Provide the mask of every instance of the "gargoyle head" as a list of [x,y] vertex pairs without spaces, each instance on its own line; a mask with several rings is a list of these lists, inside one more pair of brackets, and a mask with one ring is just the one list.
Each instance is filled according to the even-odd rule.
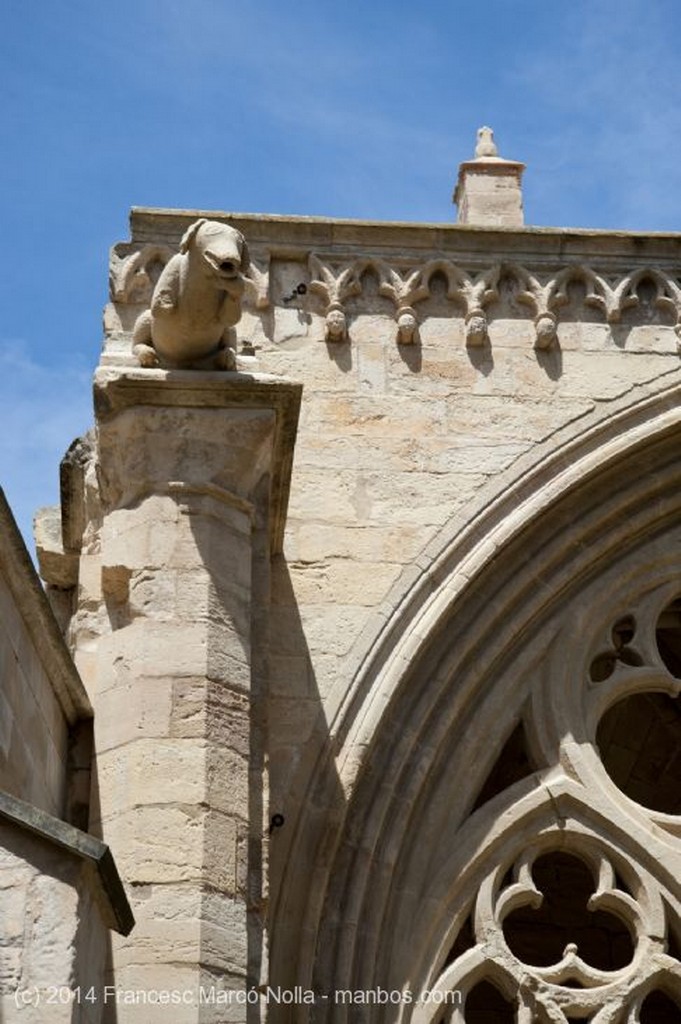
[[221,279],[232,280],[244,274],[248,269],[250,261],[246,241],[240,232],[226,224],[201,218],[190,226],[180,242],[180,253],[192,256],[197,256],[207,264],[211,271]]

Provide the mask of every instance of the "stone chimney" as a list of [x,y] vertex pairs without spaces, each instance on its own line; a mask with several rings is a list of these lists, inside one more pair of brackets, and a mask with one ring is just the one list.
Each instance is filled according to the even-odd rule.
[[525,168],[525,164],[500,158],[493,137],[493,131],[488,126],[478,129],[475,159],[460,164],[458,180],[453,199],[458,208],[457,224],[496,227],[521,227],[524,223],[521,183],[522,174]]

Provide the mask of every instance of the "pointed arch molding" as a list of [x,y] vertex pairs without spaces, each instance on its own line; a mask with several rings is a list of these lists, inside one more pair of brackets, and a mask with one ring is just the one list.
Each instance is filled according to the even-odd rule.
[[[632,684],[623,676],[584,697],[588,668],[615,619],[643,600],[650,614],[681,591],[681,384],[677,379],[655,393],[640,390],[598,422],[581,424],[518,466],[465,524],[455,523],[424,552],[415,575],[358,655],[352,686],[332,725],[335,742],[321,756],[297,827],[272,922],[272,975],[279,983],[304,984],[319,991],[421,988],[436,985],[451,938],[473,908],[478,889],[502,861],[508,870],[530,835],[566,836],[576,829],[618,871],[635,864],[675,916],[680,909],[681,819],[651,813],[624,797],[609,779],[594,749],[598,714]],[[507,737],[523,719],[536,771],[473,812],[474,801]],[[655,664],[638,670],[643,688],[679,692]],[[317,1006],[315,1020],[352,1020],[352,1007]],[[304,920],[296,920],[296,906],[305,905]],[[370,1020],[388,1020],[377,1007]],[[411,1019],[412,1008],[401,1007],[402,1019]]]

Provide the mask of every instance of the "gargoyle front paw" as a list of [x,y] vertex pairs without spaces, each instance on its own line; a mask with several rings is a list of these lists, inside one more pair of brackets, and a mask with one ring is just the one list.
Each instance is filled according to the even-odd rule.
[[218,369],[230,371],[236,370],[236,355],[233,349],[229,347],[225,347],[218,352],[215,357],[214,364],[215,368]]
[[158,357],[154,348],[145,344],[134,345],[133,352],[141,366],[149,368],[158,366]]

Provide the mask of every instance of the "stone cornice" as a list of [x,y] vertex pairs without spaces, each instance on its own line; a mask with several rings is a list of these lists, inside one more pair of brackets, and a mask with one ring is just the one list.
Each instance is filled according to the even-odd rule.
[[247,236],[250,245],[267,247],[273,256],[306,259],[309,252],[331,250],[338,254],[400,254],[423,260],[424,254],[443,255],[456,260],[477,259],[489,264],[490,259],[513,260],[556,270],[568,263],[588,261],[604,269],[612,265],[615,270],[630,270],[651,264],[681,266],[681,233],[652,233],[545,227],[491,228],[466,225],[399,222],[380,222],[206,211],[152,209],[136,207],[130,212],[131,240],[134,246],[150,243],[175,247],[186,228],[200,216],[228,222]]

